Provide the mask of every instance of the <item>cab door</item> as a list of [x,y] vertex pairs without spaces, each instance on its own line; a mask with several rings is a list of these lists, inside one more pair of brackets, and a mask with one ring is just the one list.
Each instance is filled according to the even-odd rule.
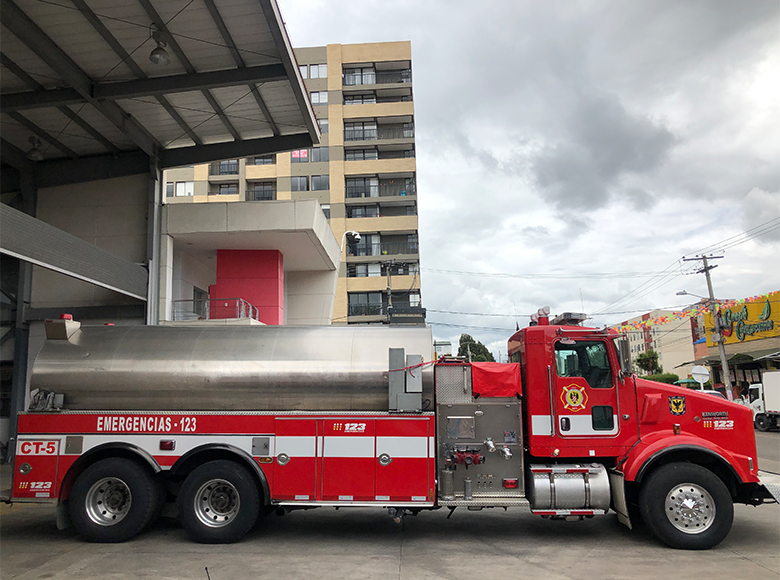
[[603,455],[595,450],[596,446],[612,445],[620,434],[620,415],[618,393],[618,382],[609,343],[605,340],[574,340],[565,338],[556,340],[553,347],[553,407],[555,411],[555,436],[569,440],[568,447],[590,447],[589,455]]

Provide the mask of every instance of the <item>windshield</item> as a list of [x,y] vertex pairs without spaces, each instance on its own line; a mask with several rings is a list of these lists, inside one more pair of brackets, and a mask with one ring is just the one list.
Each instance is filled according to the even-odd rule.
[[759,399],[759,387],[750,387],[749,390],[749,402],[751,403],[758,399]]

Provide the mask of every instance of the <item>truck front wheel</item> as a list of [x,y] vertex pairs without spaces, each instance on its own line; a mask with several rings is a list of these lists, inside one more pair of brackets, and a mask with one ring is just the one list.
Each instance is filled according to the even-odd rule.
[[755,426],[759,431],[766,432],[770,430],[772,426],[772,422],[770,418],[765,414],[761,413],[756,415],[754,422]]
[[712,548],[720,543],[730,531],[733,520],[733,504],[731,496],[723,482],[712,472],[698,465],[686,463],[673,463],[661,467],[652,473],[644,483],[640,495],[640,508],[643,519],[655,536],[673,548],[699,550]]
[[190,538],[198,543],[231,543],[239,540],[248,532],[258,519],[261,504],[259,490],[251,474],[241,465],[229,460],[215,460],[204,464],[192,471],[184,481],[178,499],[181,523]]
[[160,494],[149,471],[130,460],[121,458],[109,458],[98,461],[86,469],[76,480],[69,501],[69,511],[71,520],[77,532],[88,541],[106,543],[123,542],[133,537],[149,524],[157,508],[157,499]]

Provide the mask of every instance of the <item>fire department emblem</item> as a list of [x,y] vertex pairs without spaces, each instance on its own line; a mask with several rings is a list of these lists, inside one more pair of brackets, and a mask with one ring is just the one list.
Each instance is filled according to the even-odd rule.
[[575,412],[577,412],[585,409],[587,401],[587,394],[584,388],[577,385],[564,386],[561,395],[561,399],[565,409]]
[[685,396],[669,396],[669,410],[672,415],[679,416],[686,414],[686,405]]

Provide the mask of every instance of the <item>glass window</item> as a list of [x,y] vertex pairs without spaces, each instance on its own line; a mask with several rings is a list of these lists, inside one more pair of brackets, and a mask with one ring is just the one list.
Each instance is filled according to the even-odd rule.
[[419,294],[420,293],[410,293],[409,298],[409,303],[410,307],[419,307],[421,304],[421,298]]
[[329,126],[328,119],[318,119],[318,123],[320,130],[321,133],[324,134],[328,133]]
[[327,64],[316,64],[314,65],[310,65],[310,78],[312,79],[323,78],[327,78]]
[[614,414],[612,406],[608,405],[601,405],[599,406],[593,406],[591,410],[592,426],[593,430],[603,430],[610,431],[614,429]]
[[592,388],[609,388],[613,386],[612,370],[609,360],[608,352],[606,343],[598,341],[578,341],[573,344],[566,344],[562,341],[557,341],[555,345],[555,364],[558,377],[583,377]]
[[218,195],[234,195],[238,194],[238,184],[219,184]]
[[345,123],[345,140],[349,141],[360,140],[373,140],[377,139],[377,126],[376,122],[371,121],[367,122],[359,122]]
[[344,105],[371,104],[376,104],[377,100],[376,96],[373,94],[362,94],[358,95],[344,95]]
[[326,218],[326,219],[330,219],[330,205],[328,204],[324,204],[326,205],[321,205],[321,208]]
[[350,198],[373,197],[379,197],[379,179],[376,177],[370,177],[366,178],[346,178],[346,197]]
[[233,175],[238,174],[238,160],[226,160],[221,162],[220,160],[218,168],[219,169],[218,174],[221,175]]
[[312,191],[325,190],[329,190],[329,175],[317,175],[313,176],[312,175],[311,188]]
[[373,149],[354,149],[345,151],[345,160],[349,161],[360,160],[376,160],[378,157],[378,153],[376,149],[372,148]]
[[311,162],[325,162],[329,161],[329,149],[326,147],[319,147],[311,149]]
[[194,182],[176,182],[175,191],[175,196],[178,197],[188,196],[192,196],[194,192]]
[[166,184],[166,197],[173,197],[174,195],[174,184],[173,182],[169,182],[167,183]]
[[328,95],[327,91],[317,91],[311,93],[311,99],[312,105],[327,105],[328,101]]
[[296,150],[291,152],[291,163],[307,163],[309,160],[309,149],[302,149],[300,150]]
[[268,155],[266,156],[254,157],[254,165],[266,165],[275,164],[275,155]]
[[371,84],[375,84],[376,80],[375,72],[373,67],[363,67],[359,68],[348,68],[344,69],[344,84],[350,86]]
[[308,191],[308,177],[304,176],[298,177],[291,177],[291,191]]
[[380,217],[379,208],[378,206],[349,206],[348,209],[348,217],[353,218]]
[[299,70],[301,75],[303,79],[307,79],[308,77],[308,65],[299,65]]

